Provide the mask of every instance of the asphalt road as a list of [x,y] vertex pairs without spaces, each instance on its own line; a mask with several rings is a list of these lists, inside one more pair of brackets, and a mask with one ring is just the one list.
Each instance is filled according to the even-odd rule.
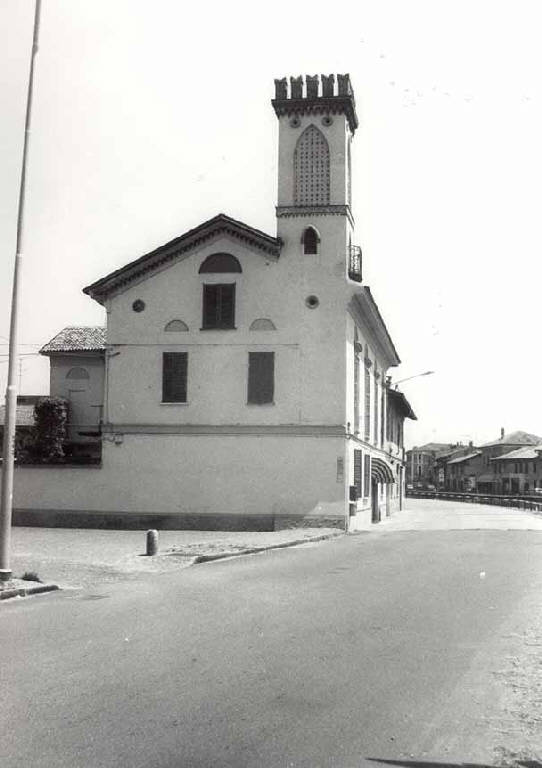
[[386,530],[307,546],[197,566],[179,573],[154,576],[137,584],[118,583],[92,591],[55,593],[2,606],[0,765],[4,768],[221,768],[270,767],[351,768],[390,760],[406,766],[436,763],[493,763],[499,754],[513,754],[536,761],[537,734],[511,726],[510,686],[526,646],[541,643],[539,606],[542,583],[542,532],[523,530]]

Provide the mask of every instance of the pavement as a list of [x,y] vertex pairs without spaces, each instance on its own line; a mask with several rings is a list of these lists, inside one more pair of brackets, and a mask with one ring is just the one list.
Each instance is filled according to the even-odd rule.
[[97,584],[92,590],[63,590],[35,598],[6,601],[2,608],[3,653],[0,659],[0,721],[6,724],[0,744],[1,768],[116,768],[123,765],[132,768],[358,768],[380,764],[419,768],[482,768],[499,765],[538,768],[542,765],[542,559],[540,519],[525,512],[502,515],[475,505],[455,505],[416,501],[408,511],[363,533],[245,557],[237,557],[144,578],[136,585],[123,581]]
[[[342,535],[338,528],[305,528],[282,530],[274,532],[188,531],[159,531],[159,554],[150,558],[145,555],[146,531],[14,527],[12,531],[11,564],[14,575],[19,577],[26,571],[37,573],[43,583],[56,584],[62,588],[82,588],[119,581],[137,581],[151,574],[172,573],[192,565],[195,561],[278,547],[297,545]],[[405,509],[358,535],[378,535],[394,531],[421,530],[542,530],[542,515],[515,509],[449,501],[437,501],[429,499],[407,499]]]
[[287,529],[274,532],[188,531],[160,531],[158,555],[150,557],[146,556],[146,531],[13,527],[11,538],[11,566],[14,576],[21,577],[26,570],[37,574],[43,583],[55,583],[63,589],[91,587],[100,584],[122,581],[138,581],[153,574],[175,572],[193,565],[195,561],[235,555],[243,552],[292,546],[342,535],[342,531],[334,528],[309,528]]

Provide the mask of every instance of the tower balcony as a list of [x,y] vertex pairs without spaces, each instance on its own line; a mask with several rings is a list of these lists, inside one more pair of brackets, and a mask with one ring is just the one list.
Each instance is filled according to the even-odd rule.
[[360,246],[354,245],[349,245],[348,262],[348,277],[352,280],[358,282],[362,282],[362,251]]

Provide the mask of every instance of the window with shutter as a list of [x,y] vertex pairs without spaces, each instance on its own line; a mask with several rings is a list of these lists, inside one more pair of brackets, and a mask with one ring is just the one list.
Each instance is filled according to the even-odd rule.
[[358,449],[354,449],[354,485],[356,489],[356,494],[357,498],[362,498],[362,451]]
[[203,310],[202,329],[233,329],[235,326],[235,284],[203,284]]
[[163,352],[162,369],[162,402],[167,403],[187,403],[187,369],[188,353],[184,352],[179,353],[175,352]]
[[274,352],[249,352],[248,383],[248,395],[247,402],[250,404],[262,404],[273,403],[274,397]]

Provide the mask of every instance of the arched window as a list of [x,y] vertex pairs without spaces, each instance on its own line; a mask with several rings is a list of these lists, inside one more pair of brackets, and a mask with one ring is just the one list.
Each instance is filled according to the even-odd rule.
[[189,330],[188,326],[180,319],[174,319],[167,323],[164,329],[165,332],[185,332]]
[[265,318],[259,318],[254,320],[250,326],[249,331],[265,331],[276,330],[276,326],[274,324],[271,319]]
[[329,204],[330,196],[330,160],[328,143],[325,137],[317,127],[311,124],[306,128],[298,139],[294,153],[294,205],[324,205]]
[[224,253],[216,253],[207,257],[200,266],[199,273],[241,273],[242,271],[241,266],[237,258],[230,254]]
[[316,229],[312,227],[309,227],[304,230],[302,237],[303,246],[303,250],[304,254],[317,254],[318,250],[318,245],[320,238]]
[[89,373],[85,368],[81,367],[72,367],[66,375],[66,379],[84,380],[89,379]]

